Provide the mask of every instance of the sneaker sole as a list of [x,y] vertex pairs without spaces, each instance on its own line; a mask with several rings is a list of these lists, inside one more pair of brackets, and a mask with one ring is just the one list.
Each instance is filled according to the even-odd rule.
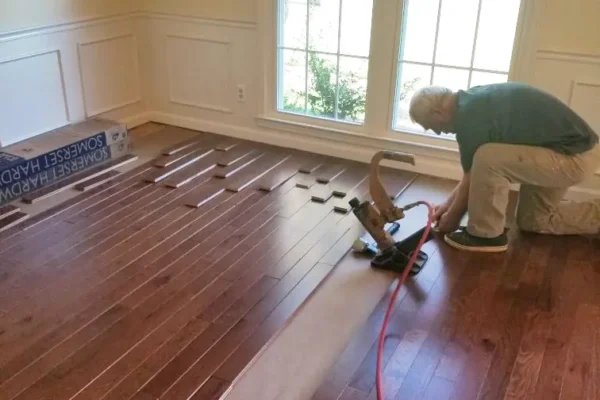
[[473,252],[492,253],[498,253],[507,251],[509,245],[499,246],[494,246],[474,247],[470,247],[462,245],[451,240],[446,236],[444,236],[444,239],[447,244],[456,249],[460,250]]

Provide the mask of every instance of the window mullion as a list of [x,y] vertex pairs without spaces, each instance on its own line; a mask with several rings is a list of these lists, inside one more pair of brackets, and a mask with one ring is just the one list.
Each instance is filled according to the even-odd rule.
[[474,36],[472,52],[470,66],[469,71],[469,75],[467,87],[471,86],[475,55],[479,29],[481,12],[482,6],[482,1],[484,0],[479,0],[478,6],[477,17]]
[[432,64],[431,74],[430,77],[430,85],[434,84],[433,83],[433,79],[434,69],[433,65],[435,65],[437,52],[440,25],[442,8],[442,1],[444,0],[439,0],[438,7],[438,12],[437,16],[436,27],[434,43],[433,51]]
[[308,111],[308,69],[309,58],[308,60],[309,54],[309,40],[310,18],[310,0],[307,0],[307,9],[306,24],[305,59],[305,97],[304,112],[307,113]]
[[339,11],[338,34],[338,42],[336,58],[337,59],[336,72],[336,88],[334,112],[334,119],[338,119],[339,94],[339,74],[340,68],[341,38],[342,16],[342,6],[343,0],[339,0]]

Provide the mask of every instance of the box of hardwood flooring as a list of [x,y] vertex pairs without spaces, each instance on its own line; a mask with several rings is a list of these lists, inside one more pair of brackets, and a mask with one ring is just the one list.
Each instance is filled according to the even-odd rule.
[[64,163],[89,153],[120,143],[129,139],[129,135],[125,125],[105,119],[94,118],[54,130],[28,140],[0,149],[0,188],[21,181]]
[[23,196],[76,174],[83,172],[89,168],[123,156],[131,153],[132,147],[128,139],[108,146],[101,147],[94,150],[62,162],[40,172],[9,184],[0,186],[0,205],[10,202]]

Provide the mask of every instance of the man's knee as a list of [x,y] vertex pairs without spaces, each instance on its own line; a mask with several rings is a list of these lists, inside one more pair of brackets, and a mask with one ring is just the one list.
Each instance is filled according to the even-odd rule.
[[488,169],[495,166],[499,165],[503,163],[503,155],[505,150],[503,149],[501,144],[492,143],[488,143],[483,145],[478,148],[474,155],[473,162],[473,168],[482,169]]

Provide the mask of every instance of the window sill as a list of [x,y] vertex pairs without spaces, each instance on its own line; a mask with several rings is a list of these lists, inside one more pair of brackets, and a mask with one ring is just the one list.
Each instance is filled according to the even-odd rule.
[[[391,131],[385,136],[371,135],[366,133],[343,129],[339,127],[325,126],[304,122],[294,121],[273,115],[262,115],[256,118],[259,127],[270,129],[289,132],[323,140],[335,141],[358,146],[390,150],[409,153],[422,156],[433,157],[444,160],[459,162],[459,153],[455,141],[447,139],[431,137],[413,132]],[[391,137],[391,135],[400,136],[409,140]],[[439,141],[439,145],[431,143]],[[353,128],[352,124],[348,128]]]

